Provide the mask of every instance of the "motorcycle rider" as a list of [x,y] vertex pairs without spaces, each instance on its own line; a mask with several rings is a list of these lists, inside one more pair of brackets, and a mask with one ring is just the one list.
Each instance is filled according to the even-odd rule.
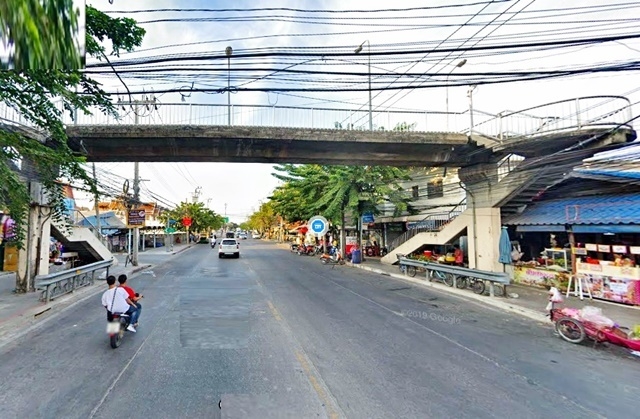
[[109,321],[111,322],[113,313],[122,313],[130,316],[131,320],[127,330],[135,333],[136,331],[132,324],[137,321],[138,310],[134,302],[129,297],[127,292],[123,288],[116,286],[116,277],[112,275],[107,277],[108,290],[103,293],[102,298],[102,304],[107,311]]
[[132,323],[134,327],[138,327],[138,321],[141,314],[141,305],[139,301],[143,296],[135,292],[132,288],[128,286],[127,281],[127,275],[121,274],[118,278],[119,283],[121,288],[122,288],[126,291],[128,295],[130,300],[134,302],[138,310],[136,320],[134,323],[132,318]]

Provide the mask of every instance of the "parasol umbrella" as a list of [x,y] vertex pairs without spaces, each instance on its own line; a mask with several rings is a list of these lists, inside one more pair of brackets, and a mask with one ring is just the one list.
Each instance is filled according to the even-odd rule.
[[507,229],[507,227],[502,227],[499,243],[499,262],[505,264],[512,264],[512,254],[511,256],[512,248],[511,243]]

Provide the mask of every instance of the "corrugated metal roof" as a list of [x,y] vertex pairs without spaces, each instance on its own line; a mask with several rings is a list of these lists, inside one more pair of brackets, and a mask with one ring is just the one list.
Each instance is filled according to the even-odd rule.
[[604,225],[631,224],[640,224],[640,195],[618,194],[616,195],[605,195],[562,199],[539,202],[530,206],[521,214],[507,218],[502,222],[506,225],[587,225],[591,224]]

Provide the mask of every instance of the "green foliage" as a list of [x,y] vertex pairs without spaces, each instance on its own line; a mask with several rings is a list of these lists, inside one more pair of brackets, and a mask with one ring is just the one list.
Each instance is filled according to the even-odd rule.
[[246,226],[245,230],[256,230],[262,234],[278,224],[278,217],[272,202],[268,200],[268,202],[261,204],[260,208],[250,216],[247,222],[242,225]]
[[[42,182],[49,197],[54,216],[59,216],[63,210],[63,192],[56,180],[64,178],[69,181],[81,180],[95,192],[95,186],[81,165],[84,160],[76,156],[69,147],[64,125],[61,118],[64,112],[73,115],[75,111],[89,113],[90,107],[96,107],[102,112],[116,114],[110,98],[105,94],[98,83],[79,72],[54,70],[34,71],[0,71],[0,102],[20,113],[36,130],[19,129],[12,132],[0,128],[0,174],[2,181],[0,188],[0,208],[7,209],[16,222],[19,247],[24,239],[23,226],[30,202],[28,185],[15,168],[17,161],[37,175],[37,180]],[[87,19],[87,34],[97,33],[112,40],[114,51],[130,50],[141,43],[144,30],[135,30],[133,34],[127,35],[131,28],[131,22],[111,18],[87,5],[87,14],[94,17]],[[96,33],[91,25],[96,20],[106,22],[106,26]],[[102,54],[102,50],[93,48],[89,52],[93,54]],[[33,15],[34,22],[44,18]],[[39,135],[33,135],[31,131],[39,131]]]
[[79,34],[79,16],[81,11],[73,6],[73,0],[2,0],[0,4],[0,42],[14,46],[14,52],[10,59],[14,65],[9,67],[8,63],[0,63],[0,69],[11,69],[18,71],[59,69],[81,69],[83,62],[79,42],[74,43],[70,41]]
[[213,230],[217,230],[223,226],[224,222],[224,218],[213,211],[205,207],[205,204],[200,202],[195,203],[189,202],[181,202],[177,207],[171,210],[163,212],[161,218],[167,225],[169,219],[176,220],[175,227],[179,229],[187,229],[182,223],[183,217],[191,217],[192,223],[188,229],[192,232],[204,233]]
[[108,39],[112,44],[112,51],[110,55],[119,57],[121,49],[130,53],[137,46],[141,45],[143,39],[146,32],[143,28],[138,27],[135,20],[128,18],[113,18],[105,14],[90,6],[86,6],[87,37],[86,42],[87,53],[100,59],[105,52],[105,48],[100,43]]
[[[340,122],[335,121],[334,125],[335,129],[360,130],[365,130],[365,126],[363,125],[356,127],[353,123],[349,123],[344,125]],[[413,131],[417,125],[415,122],[411,124],[404,122],[396,124],[392,131]],[[384,131],[386,130],[384,126],[378,126],[373,129],[379,131]]]
[[408,124],[407,122],[397,123],[396,125],[393,129],[393,131],[399,131],[403,132],[408,131],[412,131],[416,128],[417,123]]
[[393,203],[396,215],[411,209],[408,204],[409,198],[404,194],[399,182],[409,179],[408,170],[399,168],[380,166],[342,166],[296,165],[289,164],[274,167],[276,171],[273,175],[284,183],[275,190],[269,201],[274,211],[290,222],[297,221],[305,221],[315,215],[323,215],[335,225],[342,225],[343,216],[350,214],[356,218],[368,212],[379,214],[379,205],[386,202]]

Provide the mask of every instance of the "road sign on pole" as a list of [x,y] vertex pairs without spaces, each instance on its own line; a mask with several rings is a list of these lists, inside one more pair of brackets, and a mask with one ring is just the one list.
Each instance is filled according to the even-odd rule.
[[328,232],[329,226],[329,222],[322,216],[318,215],[311,218],[308,222],[308,229],[314,234],[318,237],[324,236]]

